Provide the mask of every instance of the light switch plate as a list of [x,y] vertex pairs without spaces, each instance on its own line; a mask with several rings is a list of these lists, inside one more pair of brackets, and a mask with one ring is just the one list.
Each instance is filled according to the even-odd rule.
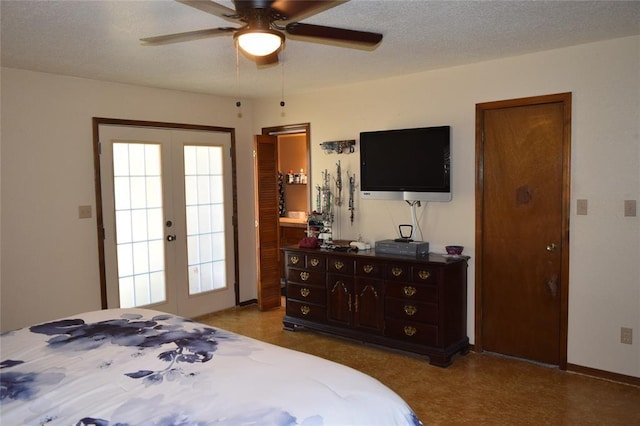
[[624,200],[624,216],[627,217],[635,217],[636,215],[636,200]]
[[80,219],[84,219],[91,218],[92,216],[92,210],[91,205],[83,205],[78,207],[78,218]]
[[587,209],[588,203],[586,199],[578,199],[576,205],[576,214],[579,215],[587,215]]

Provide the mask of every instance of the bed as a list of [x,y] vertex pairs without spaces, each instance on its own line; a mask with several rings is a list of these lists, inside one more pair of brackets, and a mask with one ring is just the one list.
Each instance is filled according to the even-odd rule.
[[290,350],[162,312],[142,309],[115,309],[90,312],[68,318],[40,324],[2,334],[0,342],[0,422],[4,425],[256,425],[420,425],[420,420],[399,396],[374,378],[342,365],[310,355]]

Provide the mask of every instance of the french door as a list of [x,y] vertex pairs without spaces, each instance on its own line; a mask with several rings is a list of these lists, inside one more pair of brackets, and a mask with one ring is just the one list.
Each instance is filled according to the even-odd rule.
[[190,317],[235,306],[235,262],[232,191],[231,136],[229,132],[202,131],[103,124],[99,126],[102,217],[104,232],[104,267],[107,307],[146,307]]

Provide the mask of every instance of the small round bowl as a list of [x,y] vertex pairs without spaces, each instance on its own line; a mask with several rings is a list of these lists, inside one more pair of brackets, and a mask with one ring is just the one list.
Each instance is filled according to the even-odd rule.
[[452,255],[461,255],[463,251],[464,247],[463,246],[455,245],[451,245],[445,247],[447,254]]

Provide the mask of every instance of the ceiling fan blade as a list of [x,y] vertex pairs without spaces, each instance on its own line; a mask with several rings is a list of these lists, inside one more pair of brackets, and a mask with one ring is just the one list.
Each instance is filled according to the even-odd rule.
[[346,3],[349,0],[308,0],[304,1],[294,0],[275,0],[271,6],[272,10],[276,11],[278,16],[275,20],[278,21],[290,21],[294,20],[298,21],[321,12],[330,8]]
[[212,1],[208,0],[174,0],[180,3],[197,9],[204,12],[226,19],[236,22],[239,21],[236,11],[227,7]]
[[352,43],[357,43],[372,46],[378,44],[383,38],[382,34],[376,33],[352,30],[295,22],[286,25],[286,32],[292,35],[317,38]]
[[192,31],[145,38],[139,40],[145,45],[152,45],[154,46],[196,40],[213,37],[234,32],[239,29],[235,28],[223,27],[225,28],[216,28]]
[[255,61],[257,66],[261,66],[268,65],[277,64],[279,60],[278,56],[278,52],[277,51],[269,55],[263,56],[254,56]]

